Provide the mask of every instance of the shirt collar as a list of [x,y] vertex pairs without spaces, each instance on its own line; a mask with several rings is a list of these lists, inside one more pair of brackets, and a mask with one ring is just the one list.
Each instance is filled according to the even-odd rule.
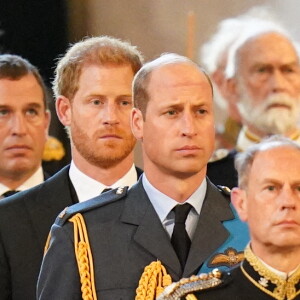
[[[161,192],[152,185],[147,178],[145,173],[143,173],[142,180],[144,188],[153,206],[161,221],[164,222],[170,212],[178,203],[177,201],[169,197]],[[194,208],[198,215],[200,215],[201,210],[205,196],[207,187],[206,177],[201,184],[197,189],[185,202],[191,204],[193,208]]]
[[134,164],[130,169],[125,175],[113,184],[111,186],[107,186],[103,184],[88,176],[79,170],[73,160],[70,165],[69,175],[72,183],[78,196],[79,202],[82,202],[95,197],[99,195],[106,188],[116,188],[120,186],[131,186],[137,182],[137,174]]
[[[39,167],[35,173],[25,181],[25,182],[15,189],[15,190],[19,191],[23,191],[33,187],[43,182],[44,180],[44,176],[43,172],[42,167]],[[10,189],[10,188],[1,183],[0,184],[0,195],[12,189]]]

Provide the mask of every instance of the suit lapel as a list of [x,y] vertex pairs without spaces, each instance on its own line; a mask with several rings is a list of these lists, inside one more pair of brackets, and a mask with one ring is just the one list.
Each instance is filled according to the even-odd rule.
[[122,222],[138,226],[133,238],[136,243],[153,256],[153,261],[159,259],[172,275],[173,279],[178,280],[181,272],[180,263],[172,246],[168,235],[162,225],[145,191],[142,185],[141,178],[136,185],[129,190],[129,194],[127,198],[122,216]]
[[42,184],[34,188],[36,192],[32,193],[30,192],[24,196],[24,204],[27,210],[29,215],[35,231],[38,237],[39,242],[42,249],[44,249],[46,239],[47,235],[50,230],[51,226],[54,222],[56,217],[65,207],[73,204],[70,192],[69,183],[69,165],[60,171]]
[[221,223],[225,220],[229,220],[235,218],[230,208],[228,200],[207,180],[208,184],[205,198],[198,223],[193,237],[190,251],[184,271],[183,276],[187,277],[195,273],[204,262],[228,237],[229,233]]

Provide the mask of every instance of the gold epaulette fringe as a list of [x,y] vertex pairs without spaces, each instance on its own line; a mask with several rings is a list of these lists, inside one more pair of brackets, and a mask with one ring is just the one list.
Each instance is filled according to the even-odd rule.
[[135,300],[154,300],[159,294],[163,292],[164,288],[172,283],[171,276],[167,273],[165,268],[160,261],[156,261],[145,267],[144,271],[139,281],[138,289],[137,287],[136,291],[136,295]]
[[68,220],[74,224],[74,245],[76,258],[78,266],[81,284],[82,300],[97,300],[94,277],[94,273],[93,260],[90,246],[86,227],[85,222],[83,216],[79,213],[78,213]]

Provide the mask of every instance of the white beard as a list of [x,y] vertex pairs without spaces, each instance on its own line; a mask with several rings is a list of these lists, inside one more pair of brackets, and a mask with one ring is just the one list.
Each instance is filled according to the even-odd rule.
[[300,98],[292,98],[284,93],[276,94],[271,95],[265,99],[260,103],[254,106],[253,104],[253,100],[244,90],[243,97],[237,105],[241,115],[244,121],[257,129],[262,132],[266,135],[281,134],[283,135],[290,130],[296,127],[299,120],[299,112]]

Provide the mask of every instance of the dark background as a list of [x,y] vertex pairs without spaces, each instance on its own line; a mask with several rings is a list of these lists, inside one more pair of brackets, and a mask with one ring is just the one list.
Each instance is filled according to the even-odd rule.
[[[68,45],[68,16],[66,0],[0,0],[0,53],[6,53],[17,54],[29,60],[33,65],[37,66],[50,91],[56,59],[64,53]],[[58,168],[66,164],[70,161],[70,152],[69,141],[64,129],[57,117],[55,110],[54,99],[50,99],[49,106],[52,118],[50,129],[50,135],[57,137],[65,145],[66,155],[59,164]]]

